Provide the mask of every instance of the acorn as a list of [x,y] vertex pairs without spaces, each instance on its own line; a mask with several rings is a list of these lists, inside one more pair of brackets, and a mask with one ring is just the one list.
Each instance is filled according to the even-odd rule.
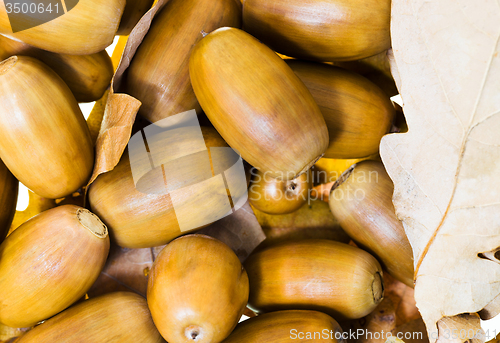
[[200,113],[201,109],[192,88],[189,75],[189,58],[195,44],[203,38],[202,32],[209,32],[224,26],[241,27],[241,5],[233,0],[170,0],[155,18],[146,36],[139,47],[129,67],[125,91],[143,103],[138,113],[148,120],[154,123],[167,117],[193,109]]
[[145,299],[137,294],[129,292],[115,292],[84,301],[62,312],[30,330],[19,339],[16,343],[50,343],[54,342],[63,343],[85,342],[148,343],[157,343],[164,342],[153,322]]
[[323,157],[339,159],[350,159],[361,158],[378,153],[380,140],[391,128],[395,112],[394,106],[388,96],[377,86],[366,78],[348,70],[326,64],[294,60],[286,60],[289,66],[308,88],[319,107],[324,117],[329,133],[330,143]]
[[16,41],[0,35],[0,60],[16,55],[28,56],[36,58],[48,66],[60,76],[70,89],[78,102],[88,102],[95,101],[101,98],[109,85],[114,72],[112,63],[110,58],[106,51],[102,51],[91,55],[69,55],[53,53],[33,47],[20,41]]
[[194,47],[189,64],[190,76],[194,91],[203,109],[213,125],[229,145],[240,153],[245,160],[263,173],[280,180],[292,180],[308,170],[322,155],[328,146],[328,131],[322,115],[310,92],[282,59],[266,46],[245,32],[235,28],[221,28],[207,35]]
[[290,214],[278,215],[269,215],[254,208],[252,209],[267,238],[257,247],[260,249],[286,241],[310,239],[329,239],[345,243],[350,241],[349,236],[343,231],[338,222],[332,214],[327,203],[320,200],[311,200],[309,203],[305,204],[298,210]]
[[[130,151],[126,151],[117,166],[110,172],[100,175],[89,188],[89,201],[91,209],[107,224],[110,229],[112,237],[120,246],[130,248],[143,248],[164,245],[180,235],[200,229],[217,214],[214,210],[218,204],[230,201],[232,208],[237,204],[236,199],[246,193],[246,180],[241,184],[241,188],[231,190],[231,197],[228,196],[226,188],[220,189],[221,193],[207,195],[211,188],[210,184],[205,189],[198,185],[184,188],[178,199],[197,199],[196,212],[190,207],[191,215],[187,216],[194,229],[182,231],[172,200],[170,193],[156,194],[157,184],[152,182],[152,190],[146,189],[139,190],[141,183],[135,185],[130,163]],[[172,184],[176,184],[178,180],[182,180],[188,175],[200,176],[205,177],[205,172],[211,173],[209,161],[214,162],[213,158],[218,149],[227,145],[217,132],[213,128],[203,127],[201,129],[206,146],[209,150],[210,154],[206,161],[201,155],[191,154],[196,158],[182,165],[175,161],[174,170],[170,170],[168,177]],[[196,143],[197,139],[188,128],[180,128],[170,133],[170,137],[178,139],[160,142],[158,146],[169,146],[172,152],[176,146],[180,148],[179,156],[185,155],[183,148]],[[235,162],[231,160],[220,160],[220,170],[228,170]],[[198,198],[192,198],[192,191],[204,195]],[[153,173],[158,170],[163,170],[158,167],[149,172]],[[179,142],[185,142],[181,146]]]
[[68,87],[58,75],[43,63],[31,57],[13,56],[0,63],[0,137],[0,157],[16,178],[34,192],[43,197],[55,199],[67,196],[86,184],[91,174],[94,162],[94,151],[89,129],[76,100]]
[[270,214],[286,214],[291,213],[297,210],[307,202],[309,189],[309,182],[308,173],[305,173],[293,180],[285,181],[279,180],[259,171],[256,171],[249,190],[249,200],[251,205],[263,212]]
[[153,6],[154,0],[126,0],[126,4],[123,13],[118,30],[116,34],[126,36],[130,34],[132,30],[136,25],[145,13]]
[[363,317],[373,311],[383,298],[384,291],[382,270],[380,265],[374,257],[365,251],[350,245],[325,239],[309,239],[310,240],[284,242],[257,252],[250,256],[244,264],[248,274],[250,284],[249,307],[258,312],[267,312],[279,310],[296,309],[316,310],[329,314],[338,320],[345,319],[355,319]]
[[246,307],[249,291],[248,276],[235,253],[223,243],[211,237],[197,234],[180,237],[166,246],[160,253],[154,263],[149,275],[147,297],[148,304],[155,324],[162,335],[170,343],[190,342],[209,342],[216,343],[220,342],[230,334],[240,319]]
[[108,1],[92,0],[69,1],[56,3],[52,2],[35,3],[36,8],[32,7],[31,2],[27,2],[28,6],[26,13],[23,9],[23,3],[17,3],[21,9],[16,16],[16,4],[8,3],[3,0],[0,8],[0,34],[24,42],[40,49],[63,54],[78,55],[86,55],[100,52],[112,44],[115,35],[125,6],[125,0],[112,0]]
[[0,159],[0,244],[6,236],[8,232],[16,211],[16,207],[18,194],[19,183],[17,180],[7,168],[4,163]]
[[233,332],[223,343],[259,343],[263,342],[282,343],[288,343],[292,340],[300,339],[301,342],[328,342],[333,343],[342,342],[342,330],[339,324],[330,316],[321,312],[304,310],[289,310],[287,311],[279,311],[263,314],[253,318],[248,319],[237,326]]
[[403,226],[396,216],[392,200],[394,188],[392,181],[386,172],[382,163],[377,161],[364,161],[351,166],[336,182],[332,188],[329,199],[330,208],[344,230],[352,239],[359,246],[373,254],[381,263],[390,275],[409,286],[414,287],[413,279],[414,273],[412,248],[407,237]]
[[278,52],[288,56],[305,59],[330,62],[335,61],[357,60],[377,54],[390,48],[391,44],[390,32],[391,0],[328,0],[324,1],[310,0],[243,0],[243,23],[245,30]]
[[0,246],[0,322],[11,327],[26,327],[31,326],[60,312],[82,297],[97,279],[105,263],[109,249],[109,240],[106,227],[97,216],[85,209],[74,205],[66,205],[48,210],[27,221],[9,235]]

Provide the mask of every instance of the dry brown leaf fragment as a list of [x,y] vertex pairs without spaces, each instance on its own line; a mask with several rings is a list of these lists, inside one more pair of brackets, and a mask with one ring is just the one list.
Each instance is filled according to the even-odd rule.
[[396,313],[396,326],[400,326],[408,322],[421,318],[421,316],[416,306],[414,295],[414,289],[391,277],[388,273],[384,273],[384,280],[385,292],[384,297],[391,299],[394,305]]
[[500,294],[494,299],[479,312],[479,314],[482,320],[487,320],[492,319],[497,316],[500,311]]
[[[394,305],[391,299],[385,298],[377,307],[374,311],[367,316],[360,319],[342,323],[341,324],[343,331],[349,333],[347,340],[350,343],[384,343],[391,332],[396,326],[396,313]],[[350,333],[355,333],[355,335]]]
[[449,342],[454,343],[460,343],[464,342],[473,343],[485,342],[485,333],[481,328],[479,316],[475,313],[473,314],[463,314],[456,316],[442,318],[438,323],[439,336],[437,343]]
[[393,51],[392,66],[404,104],[404,109],[409,129],[408,133],[389,135],[383,138],[380,149],[383,162],[395,185],[394,202],[398,218],[402,220],[414,252],[416,285],[415,294],[417,305],[427,326],[430,341],[435,342],[438,336],[437,322],[442,318],[461,314],[478,312],[500,294],[500,259],[494,252],[500,247],[500,126],[500,5],[499,1],[453,1],[393,0],[391,31]]
[[424,323],[421,317],[401,325],[397,327],[391,332],[393,336],[399,337],[406,343],[426,343],[429,341],[428,338],[426,328]]

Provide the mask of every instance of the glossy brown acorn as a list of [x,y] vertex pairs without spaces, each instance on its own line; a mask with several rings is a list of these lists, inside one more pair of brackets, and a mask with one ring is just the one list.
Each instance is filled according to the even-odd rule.
[[16,208],[18,193],[19,182],[17,180],[7,168],[4,163],[0,159],[0,244],[6,236],[8,232],[14,216],[16,211]]
[[16,342],[21,343],[50,343],[54,342],[63,343],[86,342],[129,343],[157,343],[164,342],[153,322],[145,299],[137,294],[129,292],[117,292],[108,294],[82,302],[64,311],[27,332]]
[[129,35],[132,30],[144,14],[152,7],[154,0],[127,0],[126,3],[117,33],[117,35]]
[[390,131],[395,112],[394,107],[388,96],[377,86],[367,79],[353,72],[326,64],[294,60],[286,60],[291,68],[307,87],[318,105],[324,117],[329,133],[330,143],[323,157],[341,159],[350,159],[366,157],[377,153],[382,136]]
[[58,75],[44,64],[31,57],[14,56],[0,63],[0,137],[0,157],[16,178],[38,195],[48,198],[60,198],[70,194],[86,184],[91,174],[94,162],[94,151],[88,127],[76,100],[68,87]]
[[364,161],[356,164],[346,171],[333,186],[330,195],[329,204],[333,214],[339,221],[345,232],[360,246],[374,254],[379,260],[390,275],[411,287],[415,286],[412,279],[414,274],[412,249],[404,230],[402,223],[397,219],[392,201],[394,187],[381,162],[375,161]]
[[[171,199],[170,194],[149,194],[138,191],[135,185],[130,165],[129,153],[125,151],[118,165],[111,171],[99,176],[89,189],[89,200],[92,210],[109,226],[112,236],[121,247],[140,248],[158,246],[165,244],[177,237],[186,233],[181,231]],[[212,198],[206,197],[199,197],[200,201],[196,215],[192,215],[192,220],[202,222],[214,214],[210,210],[211,203],[227,200],[228,196],[224,189],[224,193]],[[202,131],[206,145],[209,149],[213,147],[227,147],[227,145],[217,132],[211,128],[202,127]],[[201,160],[196,160],[183,168],[177,168],[182,175],[201,172],[204,167]],[[177,129],[180,138],[185,137],[186,145],[193,141],[186,135],[186,128]],[[224,171],[232,164],[228,161],[224,167]],[[199,211],[199,209],[208,207],[206,211]],[[176,144],[164,143],[171,146]],[[182,150],[178,154],[183,155]],[[245,184],[242,190],[246,190]],[[184,194],[189,197],[189,193]]]
[[[126,0],[112,0],[108,1],[94,0],[67,1],[59,2],[57,6],[54,2],[38,2],[33,4],[43,4],[43,10],[39,5],[35,8],[28,6],[27,10],[30,15],[21,15],[23,10],[23,2],[17,3],[20,13],[20,17],[15,18],[13,14],[17,11],[15,3],[0,0],[0,34],[19,40],[41,49],[58,53],[74,55],[83,55],[97,53],[103,50],[113,42],[125,5]],[[50,11],[50,15],[58,18],[34,26]]]
[[329,240],[317,239],[310,239],[301,241],[285,242],[254,253],[245,261],[245,267],[248,273],[250,284],[249,306],[259,312],[265,312],[290,309],[305,309],[322,311],[331,315],[337,319],[354,319],[363,317],[375,309],[382,299],[384,291],[382,273],[380,265],[375,258],[365,251],[350,245]]
[[113,66],[110,58],[106,51],[101,52],[89,55],[69,55],[53,53],[33,47],[29,45],[0,35],[0,61],[12,56],[17,55],[34,57],[48,66],[60,76],[70,89],[78,102],[88,102],[95,101],[101,98],[107,88],[110,84],[113,73]]
[[248,277],[237,256],[230,248],[223,243],[211,237],[203,235],[187,235],[172,242],[163,249],[155,261],[149,275],[147,296],[148,304],[155,324],[162,335],[168,342],[181,342],[218,343],[228,336],[237,324],[246,307],[249,292]]
[[296,211],[307,202],[309,189],[309,184],[308,173],[304,173],[297,178],[293,180],[286,181],[278,180],[258,170],[255,174],[248,192],[249,200],[252,206],[263,212],[270,214],[287,214]]
[[82,297],[96,280],[107,258],[109,247],[109,240],[106,226],[94,214],[83,208],[72,205],[65,205],[44,212],[26,222],[9,235],[0,246],[0,322],[12,327],[26,327],[31,326],[60,312]]
[[240,323],[233,332],[223,343],[259,343],[263,342],[282,343],[288,343],[292,340],[299,340],[299,342],[325,342],[334,343],[342,341],[341,336],[342,330],[339,324],[331,317],[326,314],[317,311],[299,310],[289,310],[287,311],[279,311],[263,314]]
[[253,166],[273,177],[282,180],[291,180],[309,169],[328,147],[328,132],[322,115],[309,91],[283,60],[276,55],[273,51],[253,37],[241,30],[233,28],[221,28],[204,37],[193,50],[189,65],[191,81],[196,95],[204,111],[217,130],[230,146],[239,152],[243,158]]
[[192,88],[189,75],[189,58],[194,45],[203,38],[202,32],[210,32],[220,27],[227,26],[241,27],[241,5],[233,0],[170,0],[156,17],[151,27],[136,53],[128,70],[126,92],[143,102],[139,112],[143,117],[154,123],[167,117],[193,109],[199,113],[201,109]]
[[332,61],[355,60],[371,56],[379,53],[390,48],[390,20],[391,0],[328,0],[324,1],[310,0],[243,0],[243,23],[246,31],[250,33],[278,52],[293,57],[322,61]]

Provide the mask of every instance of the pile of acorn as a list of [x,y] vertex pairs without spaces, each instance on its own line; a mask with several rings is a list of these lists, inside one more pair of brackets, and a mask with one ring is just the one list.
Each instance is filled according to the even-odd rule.
[[[318,184],[334,183],[323,195],[345,234],[334,240],[328,232],[314,233],[315,228],[284,234],[265,229],[268,238],[242,263],[232,249],[210,236],[180,231],[170,194],[148,194],[137,191],[127,150],[116,167],[89,184],[95,161],[95,141],[77,103],[99,100],[110,84],[114,68],[105,49],[117,35],[127,35],[152,5],[152,0],[81,0],[69,12],[51,21],[13,34],[5,6],[0,7],[0,137],[0,259],[0,323],[12,328],[32,328],[12,341],[19,342],[289,342],[293,332],[332,332],[332,336],[307,340],[313,342],[341,342],[339,321],[361,318],[371,313],[384,298],[384,272],[413,288],[413,259],[410,245],[392,204],[393,185],[377,155],[381,138],[395,127],[397,110],[389,98],[397,93],[384,54],[390,47],[390,0],[242,0],[164,0],[150,27],[139,22],[140,30],[149,30],[133,56],[117,90],[141,101],[139,116],[148,124],[196,108],[207,148],[230,147],[240,152],[252,177],[244,190],[259,221],[293,213],[310,204],[310,195]],[[110,247],[110,242],[131,249],[165,246],[156,259],[148,277],[147,300],[135,293],[115,292],[82,301],[106,264]],[[86,207],[65,204],[43,212],[9,231],[15,211],[19,181],[43,199],[60,199],[86,187]],[[211,206],[228,199],[227,193],[200,199],[207,210],[196,215],[211,218]],[[197,178],[201,163],[183,166],[182,175]],[[190,135],[181,127],[171,131],[189,145]],[[258,315],[238,324],[247,306]],[[315,181],[314,171],[324,170],[326,177]],[[330,176],[340,164],[342,175]],[[166,145],[162,148],[174,150],[180,147]]]

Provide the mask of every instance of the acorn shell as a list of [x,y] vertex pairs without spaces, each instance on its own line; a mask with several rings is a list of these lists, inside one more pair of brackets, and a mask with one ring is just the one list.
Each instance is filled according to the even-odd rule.
[[108,294],[82,302],[66,310],[32,329],[19,339],[17,343],[51,343],[55,342],[62,343],[87,342],[126,343],[157,343],[164,342],[153,322],[145,299],[137,294],[129,292],[117,292]]
[[319,107],[324,117],[329,133],[329,145],[324,155],[325,158],[346,159],[362,158],[378,153],[381,138],[390,130],[395,113],[395,109],[386,93],[369,80],[353,72],[326,64],[294,60],[286,60],[289,66],[308,88]]
[[170,0],[155,18],[149,31],[136,52],[129,68],[125,91],[142,102],[139,114],[153,123],[170,116],[193,109],[200,113],[201,109],[192,88],[189,75],[189,58],[195,44],[203,38],[202,32],[210,32],[220,27],[227,26],[241,27],[241,7],[235,0]]
[[8,232],[16,211],[16,207],[18,194],[19,183],[18,181],[7,168],[4,163],[0,159],[0,244],[6,236]]
[[109,240],[106,227],[94,214],[83,208],[72,205],[65,205],[44,212],[24,223],[6,238],[0,246],[0,315],[0,322],[12,327],[26,327],[31,326],[60,312],[82,297],[96,280],[104,265],[109,251]]
[[102,51],[91,55],[70,55],[53,53],[33,47],[29,45],[0,35],[0,60],[16,55],[28,56],[36,58],[45,64],[58,74],[68,86],[78,102],[88,102],[95,101],[101,98],[109,85],[114,72],[112,63],[110,58],[106,51]]
[[394,186],[382,163],[377,161],[364,161],[354,165],[342,175],[332,188],[329,199],[330,209],[346,233],[361,247],[372,253],[379,260],[390,275],[409,286],[414,287],[413,278],[414,273],[412,249],[401,222],[397,219],[392,201]]
[[293,180],[285,181],[275,179],[266,174],[257,171],[255,174],[248,192],[250,204],[261,211],[270,214],[286,214],[291,213],[297,210],[307,202],[309,190],[309,182],[308,173],[305,173]]
[[290,180],[307,171],[324,152],[328,145],[328,134],[325,122],[318,107],[309,91],[282,59],[266,46],[242,30],[231,28],[221,28],[207,35],[195,47],[191,55],[189,66],[191,80],[194,91],[203,109],[213,125],[229,145],[240,153],[245,160],[262,172],[281,180]]
[[66,196],[84,186],[90,177],[94,162],[94,151],[89,129],[76,100],[68,87],[58,75],[44,64],[31,57],[14,56],[0,63],[0,137],[0,157],[16,178],[34,192],[43,197],[56,199]]
[[390,36],[391,0],[327,0],[323,1],[311,0],[243,0],[243,23],[246,31],[253,35],[278,52],[288,56],[319,61],[333,61],[356,60],[377,54],[390,48],[391,44]]
[[350,245],[329,240],[317,239],[311,239],[295,242],[287,242],[267,248],[250,256],[244,264],[249,276],[250,286],[249,307],[259,312],[266,312],[290,309],[302,309],[317,310],[331,315],[336,319],[355,319],[363,317],[373,311],[383,298],[383,289],[382,269],[376,259],[368,253]]
[[[170,194],[149,194],[140,192],[135,186],[130,165],[129,153],[125,151],[118,165],[110,172],[100,175],[89,188],[89,201],[91,208],[110,228],[112,238],[122,247],[133,248],[141,248],[159,246],[167,243],[179,236],[190,231],[181,231],[172,202]],[[196,214],[192,216],[192,221],[203,222],[214,214],[210,211],[200,211],[201,205],[210,207],[212,202],[217,203],[228,198],[227,191],[210,199],[206,196],[200,198],[201,203]],[[217,132],[213,128],[202,127],[203,136],[207,147],[227,147],[227,145]],[[194,161],[190,165],[179,171],[183,174],[198,173],[204,166],[199,163],[203,161]],[[189,144],[188,130],[182,128],[176,130],[180,137],[179,141],[183,141],[186,136]],[[223,162],[224,170],[229,167],[229,163]],[[182,156],[184,152],[180,151],[178,155]],[[186,192],[185,197],[191,197]]]
[[132,30],[139,21],[144,14],[153,6],[154,0],[127,0],[126,3],[117,33],[117,35],[122,35],[126,36],[130,34]]
[[155,324],[162,335],[168,342],[220,342],[229,335],[237,324],[246,307],[249,291],[248,276],[234,252],[223,243],[211,237],[203,235],[188,235],[177,239],[166,246],[157,257],[149,275],[147,296],[148,304]]
[[[5,5],[5,0],[1,0],[0,13],[0,34],[26,43],[41,49],[62,54],[83,55],[97,53],[112,44],[115,35],[127,0],[110,0],[106,1],[96,0],[83,0],[67,2],[64,10],[60,1],[57,9],[52,2],[51,9],[53,14],[64,11],[66,12],[57,18],[39,25],[13,33]],[[41,15],[37,11],[33,17],[35,20],[40,19]],[[31,19],[25,15],[22,19]],[[67,8],[73,4],[74,8]],[[48,4],[44,2],[46,9]]]
[[240,323],[233,332],[223,343],[259,343],[263,342],[282,343],[288,343],[293,339],[305,339],[303,341],[333,343],[342,341],[341,336],[342,330],[339,324],[331,317],[321,312],[304,310],[289,310],[287,311],[279,311],[263,314]]

